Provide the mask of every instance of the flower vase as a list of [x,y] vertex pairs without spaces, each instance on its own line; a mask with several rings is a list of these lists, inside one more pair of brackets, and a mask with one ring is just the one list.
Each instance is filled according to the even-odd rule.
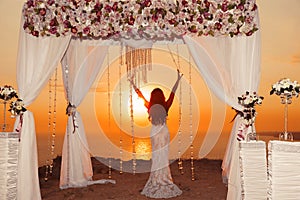
[[256,131],[254,131],[254,123],[253,112],[255,112],[254,108],[250,108],[250,119],[251,117],[250,121],[250,125],[249,126],[251,127],[251,131],[247,133],[246,137],[246,141],[248,142],[252,141],[256,141],[257,139],[256,135]]
[[289,141],[293,141],[293,136],[290,132],[289,134],[287,130],[288,120],[288,105],[292,103],[291,98],[291,96],[287,95],[282,95],[281,98],[281,103],[284,104],[285,108],[284,106],[284,132],[279,134],[279,140]]
[[4,106],[3,111],[3,120],[2,131],[5,132],[7,127],[6,120],[6,107],[7,101],[4,100],[3,103]]
[[247,142],[254,141],[256,141],[257,140],[256,135],[256,133],[252,131],[248,133],[247,136]]

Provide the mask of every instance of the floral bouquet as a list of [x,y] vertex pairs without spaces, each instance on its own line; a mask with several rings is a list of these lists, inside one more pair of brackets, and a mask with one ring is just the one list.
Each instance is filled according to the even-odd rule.
[[265,97],[259,96],[256,93],[256,92],[251,93],[247,91],[246,93],[241,96],[238,97],[238,103],[243,106],[244,106],[244,109],[241,113],[245,123],[249,125],[253,124],[256,114],[255,105],[261,105],[264,98]]
[[22,100],[20,99],[16,99],[18,100],[13,101],[10,103],[10,107],[9,111],[11,112],[12,116],[13,117],[14,117],[21,114],[27,110],[24,106],[24,104]]
[[3,101],[8,101],[12,99],[13,98],[18,98],[17,92],[16,91],[13,87],[8,85],[4,85],[3,87],[0,87],[0,99],[5,100]]
[[[238,103],[244,107],[243,111],[239,111],[238,114],[243,118],[243,122],[240,128],[239,129],[238,138],[236,139],[240,140],[244,140],[245,138],[245,133],[250,126],[253,128],[253,126],[252,126],[255,120],[256,114],[255,106],[257,105],[261,105],[264,98],[264,97],[257,95],[257,93],[255,92],[249,93],[251,92],[246,91],[246,93],[241,96],[238,97]],[[253,129],[251,134],[256,134],[254,133],[253,133]]]
[[270,95],[275,94],[281,97],[282,101],[282,103],[286,103],[282,100],[287,99],[289,100],[287,100],[289,104],[291,103],[291,99],[293,96],[298,97],[300,92],[300,84],[296,81],[292,81],[288,78],[282,78],[284,79],[280,79],[279,81],[272,85],[272,88],[270,92]]

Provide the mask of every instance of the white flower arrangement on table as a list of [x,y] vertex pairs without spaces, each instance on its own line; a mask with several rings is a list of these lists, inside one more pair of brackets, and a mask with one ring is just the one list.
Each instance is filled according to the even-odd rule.
[[238,140],[244,140],[245,138],[244,134],[245,134],[247,128],[251,126],[252,126],[255,120],[257,114],[255,108],[256,105],[261,105],[264,98],[263,96],[259,96],[256,92],[249,93],[251,92],[246,91],[246,93],[238,97],[238,103],[244,107],[245,108],[241,111],[238,111],[238,113],[243,119],[242,125],[240,127],[238,131]]
[[5,101],[9,101],[14,98],[18,98],[17,92],[16,91],[13,87],[8,85],[3,85],[5,86],[1,86],[0,89],[0,99],[1,99]]
[[[10,103],[10,108],[11,109],[7,110],[11,112],[11,117],[14,117],[21,114],[26,111],[26,108],[25,108],[22,100],[18,98],[17,92],[13,87],[8,85],[3,85],[5,86],[0,87],[0,99],[3,100],[4,109],[3,110],[3,115],[4,120],[2,130],[5,132],[8,124],[6,124],[6,104],[9,103]],[[18,99],[14,101],[13,100],[14,98]]]
[[282,103],[286,103],[284,101],[285,97],[287,99],[287,103],[291,104],[291,99],[293,96],[297,98],[299,96],[300,90],[300,84],[296,81],[292,81],[288,78],[282,78],[284,79],[280,79],[279,81],[272,85],[272,88],[270,92],[270,95],[275,94],[281,97],[282,101]]
[[24,104],[22,100],[23,99],[18,99],[14,101],[13,100],[10,104],[10,108],[9,111],[10,111],[12,115],[10,116],[14,117],[23,113],[27,110],[24,106]]

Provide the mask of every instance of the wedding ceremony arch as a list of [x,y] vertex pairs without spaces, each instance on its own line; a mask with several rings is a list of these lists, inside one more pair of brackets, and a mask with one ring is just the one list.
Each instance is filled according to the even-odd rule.
[[[37,97],[60,62],[62,66],[63,78],[67,104],[69,113],[62,153],[62,164],[60,178],[60,188],[79,187],[87,186],[93,174],[88,143],[80,113],[75,109],[79,106],[95,80],[101,68],[109,47],[113,45],[129,46],[133,49],[149,49],[155,44],[186,44],[191,55],[205,82],[214,95],[230,106],[239,111],[243,111],[243,107],[238,104],[237,97],[247,91],[257,91],[260,79],[260,37],[258,9],[255,0],[180,0],[176,1],[170,0],[103,0],[59,0],[27,0],[24,4],[21,22],[17,63],[17,83],[20,97],[26,106],[30,105]],[[35,126],[33,113],[28,110],[16,118],[15,127],[21,127],[20,135],[18,169],[17,194],[17,199],[41,199],[38,175],[37,148]],[[236,173],[238,168],[237,143],[237,133],[243,122],[239,115],[235,119],[223,161],[222,167],[224,179],[228,184],[228,199],[239,199],[241,191]],[[247,128],[241,131],[248,132]]]

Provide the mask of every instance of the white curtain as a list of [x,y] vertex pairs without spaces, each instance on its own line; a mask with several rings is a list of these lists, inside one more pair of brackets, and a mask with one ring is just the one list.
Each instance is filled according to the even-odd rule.
[[83,122],[79,112],[76,109],[80,104],[95,80],[98,74],[107,53],[108,46],[90,46],[88,41],[77,39],[72,39],[68,49],[62,61],[62,67],[66,98],[68,102],[74,106],[73,115],[72,114],[68,117],[68,121],[64,141],[62,153],[62,161],[60,179],[60,188],[63,189],[73,187],[82,187],[87,186],[92,179],[93,174],[89,148],[86,137]]
[[[194,37],[184,36],[184,41],[187,45],[195,62],[201,73],[203,78],[212,92],[219,98],[229,105],[238,110],[243,108],[238,104],[237,97],[243,94],[247,91],[257,91],[260,78],[260,33],[258,30],[254,35],[247,37],[236,37],[232,38],[228,37]],[[241,123],[241,118],[237,117],[234,123],[222,166],[224,178],[228,180],[229,190],[228,199],[239,199],[240,189],[239,176],[234,176],[229,172],[237,173],[238,162],[237,145],[237,130]],[[201,150],[213,145],[210,143],[216,143],[219,138],[212,138],[210,134],[207,134],[204,140],[203,145],[200,150],[201,155]]]
[[[19,96],[24,101],[25,107],[29,105],[33,102],[45,85],[55,69],[67,46],[70,38],[66,37],[54,38],[50,37],[38,38],[24,32],[25,31],[21,28],[20,33],[17,63],[17,80]],[[23,115],[21,120],[19,116],[14,124],[16,128],[22,120],[21,138],[19,146],[18,165],[17,199],[30,199],[32,200],[41,199],[39,184],[36,136],[34,118],[33,114],[28,110]]]

